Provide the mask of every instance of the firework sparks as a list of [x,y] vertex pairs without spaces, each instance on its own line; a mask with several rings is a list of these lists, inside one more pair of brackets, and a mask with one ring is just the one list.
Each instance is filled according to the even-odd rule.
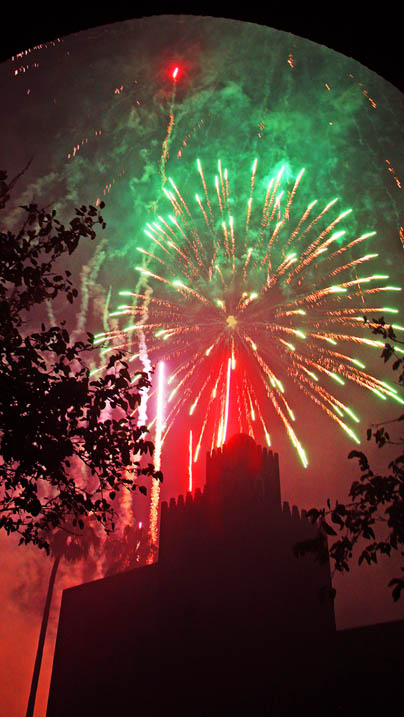
[[[162,439],[164,427],[164,410],[165,376],[165,366],[162,360],[158,367],[157,407],[156,416],[156,427],[155,444],[154,463],[156,470],[160,470],[161,464]],[[153,548],[158,545],[158,511],[160,491],[160,483],[153,480],[151,490],[149,524],[149,544],[151,548],[148,557],[147,562],[152,564],[154,557]]]
[[[335,212],[336,198],[322,204],[317,200],[309,202],[303,212],[294,208],[304,174],[302,169],[289,183],[283,166],[265,185],[259,181],[258,160],[254,160],[241,218],[230,190],[230,175],[220,160],[211,193],[199,158],[197,164],[201,187],[195,206],[170,178],[171,191],[163,190],[172,213],[148,226],[147,234],[153,243],[153,251],[143,252],[143,264],[138,267],[147,288],[132,295],[133,305],[123,305],[112,315],[131,315],[136,321],[122,330],[101,334],[100,340],[127,347],[126,331],[146,340],[149,360],[164,361],[171,371],[165,430],[156,435],[156,459],[160,466],[161,447],[168,434],[185,410],[192,419],[189,443],[189,485],[192,485],[192,460],[197,461],[203,439],[208,447],[224,444],[231,415],[241,430],[270,445],[270,427],[279,419],[305,468],[309,459],[298,437],[298,411],[293,405],[295,397],[290,387],[294,384],[357,444],[359,439],[350,422],[359,423],[357,413],[346,405],[346,387],[350,382],[384,399],[403,400],[388,385],[366,371],[365,363],[349,351],[361,347],[383,347],[383,343],[368,339],[363,319],[366,314],[396,313],[398,309],[372,304],[373,298],[401,289],[388,283],[388,274],[360,270],[375,263],[379,254],[369,251],[373,231],[354,238],[338,226],[353,210]],[[366,251],[356,255],[366,241]],[[151,299],[147,286],[155,291]]]
[[189,435],[189,461],[188,474],[189,478],[188,489],[189,492],[192,492],[193,483],[192,478],[192,466],[193,450],[192,445],[193,441],[192,430],[190,430]]

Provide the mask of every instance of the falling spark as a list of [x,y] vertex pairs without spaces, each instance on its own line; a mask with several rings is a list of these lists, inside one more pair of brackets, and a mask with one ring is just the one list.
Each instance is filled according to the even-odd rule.
[[189,492],[192,492],[193,487],[192,482],[192,460],[193,456],[192,439],[192,430],[190,430],[189,437],[189,455],[188,474],[189,478],[188,489]]
[[[164,374],[165,365],[162,360],[158,366],[157,408],[156,415],[155,450],[154,455],[154,465],[156,470],[160,470],[161,464],[162,437],[164,426]],[[158,515],[159,507],[160,485],[159,481],[153,481],[151,488],[150,510],[149,521],[149,540],[152,547],[157,547],[158,543]],[[153,562],[153,550],[149,550],[148,563]]]

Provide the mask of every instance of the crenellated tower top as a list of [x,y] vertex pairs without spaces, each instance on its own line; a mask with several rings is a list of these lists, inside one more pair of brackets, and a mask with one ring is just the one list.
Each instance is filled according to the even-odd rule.
[[[248,533],[250,543],[255,535],[258,542],[263,538],[263,533],[276,531],[292,535],[299,524],[309,526],[304,512],[281,501],[280,479],[278,454],[260,446],[247,434],[237,434],[222,446],[206,455],[206,483],[203,490],[197,489],[193,492],[162,503],[161,512],[159,562],[183,560],[185,553],[194,556],[218,549],[218,544],[223,546],[230,540],[234,546],[237,537]],[[232,550],[230,542],[228,548]]]
[[249,494],[257,482],[262,484],[262,491],[269,498],[271,503],[280,507],[281,501],[279,465],[278,454],[260,446],[248,435],[242,433],[232,437],[227,443],[207,454],[206,463],[206,485],[205,492],[209,495],[223,496],[226,500],[236,492]]

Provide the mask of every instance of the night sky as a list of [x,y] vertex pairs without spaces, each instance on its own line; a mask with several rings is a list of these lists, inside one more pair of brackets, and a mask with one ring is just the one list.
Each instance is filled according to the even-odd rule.
[[[178,16],[130,21],[127,13],[74,15],[59,24],[30,10],[20,31],[16,13],[0,55],[1,61],[27,48],[38,48],[0,66],[1,165],[13,176],[33,157],[32,165],[22,179],[7,221],[13,226],[18,220],[18,205],[33,198],[55,205],[65,218],[77,204],[106,200],[107,232],[98,252],[85,247],[74,257],[72,268],[83,289],[74,313],[59,305],[55,316],[66,318],[72,330],[103,331],[102,315],[107,301],[115,309],[119,291],[136,285],[134,249],[146,223],[157,214],[170,212],[161,193],[162,147],[168,132],[169,156],[163,168],[190,197],[198,190],[195,163],[200,156],[207,177],[212,178],[221,157],[235,180],[235,192],[241,203],[248,197],[252,161],[259,156],[257,182],[285,162],[292,176],[306,166],[301,203],[320,197],[323,205],[338,195],[341,209],[353,208],[343,227],[353,238],[363,232],[377,231],[370,250],[379,253],[377,269],[397,285],[400,281],[402,254],[399,229],[404,225],[402,190],[404,179],[404,153],[402,147],[403,81],[396,70],[400,63],[397,32],[388,18],[350,18],[348,10],[324,29],[315,17],[250,14],[233,21],[187,16],[185,7],[164,9]],[[17,548],[14,541],[1,536],[2,620],[0,643],[2,711],[9,716],[24,713],[50,562],[32,549]],[[346,456],[355,445],[302,392],[293,394],[299,417],[299,435],[309,454],[310,467],[304,471],[280,425],[271,417],[271,442],[280,455],[282,497],[306,509],[329,498],[343,497],[358,471]],[[404,608],[393,604],[387,586],[391,564],[379,569],[353,570],[351,577],[337,580],[336,618],[338,628],[404,617]],[[36,715],[44,715],[61,588],[101,575],[103,566],[79,566],[62,569],[54,605]],[[162,498],[186,491],[186,450],[178,458],[177,441],[185,441],[181,419],[174,427],[161,460],[165,477]],[[365,433],[369,422],[399,416],[399,406],[353,388],[350,400],[362,419],[357,431],[366,447]],[[370,372],[391,380],[374,349],[360,349]],[[181,69],[173,102],[171,72],[177,64]],[[378,466],[388,465],[388,456],[369,450]],[[134,506],[135,519],[145,519],[145,506]],[[195,485],[203,484],[203,460],[195,475]],[[400,307],[400,298],[390,298],[381,304]],[[162,10],[149,6],[141,15],[159,14]],[[169,131],[170,111],[176,120]],[[215,7],[214,15],[229,16]]]

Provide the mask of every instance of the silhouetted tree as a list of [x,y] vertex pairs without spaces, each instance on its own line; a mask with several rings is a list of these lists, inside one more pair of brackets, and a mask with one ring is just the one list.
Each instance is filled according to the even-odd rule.
[[42,619],[41,626],[28,703],[26,717],[33,717],[37,690],[45,641],[50,610],[56,577],[60,562],[63,558],[71,563],[87,558],[91,549],[96,550],[100,544],[100,540],[94,529],[86,519],[82,530],[76,531],[70,526],[55,531],[46,537],[50,547],[50,553],[54,559],[50,576]]
[[[372,424],[367,431],[368,442],[373,439],[379,448],[387,445],[400,447],[399,454],[388,464],[388,472],[385,476],[374,472],[370,466],[366,454],[357,450],[352,450],[347,458],[358,460],[361,473],[359,480],[355,480],[350,487],[349,496],[352,500],[345,503],[337,501],[333,506],[328,499],[326,508],[313,508],[307,512],[308,518],[319,524],[321,531],[318,539],[300,542],[295,547],[296,556],[312,553],[321,561],[327,553],[327,536],[338,537],[329,547],[329,554],[334,571],[345,572],[349,571],[355,548],[361,541],[358,563],[376,564],[379,556],[391,556],[393,551],[399,550],[404,558],[404,535],[404,436],[393,439],[390,428],[404,420],[404,414],[383,424]],[[404,387],[404,361],[394,347],[404,342],[398,341],[391,325],[385,322],[384,317],[370,319],[365,318],[373,333],[384,336],[385,344],[381,356],[386,363],[392,360],[392,370],[397,373],[397,383],[400,388]],[[404,576],[394,576],[388,584],[392,589],[393,600],[397,602],[404,588]],[[335,590],[331,590],[331,597],[335,596]],[[404,564],[400,571],[404,573]],[[385,425],[390,425],[387,431]],[[363,541],[367,541],[363,547]]]
[[[73,303],[78,294],[68,270],[57,270],[57,264],[76,250],[80,242],[96,240],[96,228],[105,229],[101,203],[99,208],[82,206],[75,210],[75,216],[66,227],[57,219],[55,210],[40,209],[36,203],[21,207],[24,219],[21,229],[16,233],[0,230],[0,529],[20,534],[20,543],[33,543],[49,551],[47,534],[59,526],[70,524],[83,529],[85,517],[91,515],[108,531],[114,530],[114,498],[120,489],[147,491],[137,480],[143,474],[162,481],[162,475],[149,463],[141,465],[142,456],[152,455],[154,447],[145,437],[146,427],[138,426],[134,412],[141,399],[140,389],[150,385],[149,376],[143,373],[133,383],[122,354],[116,354],[110,358],[103,376],[92,380],[84,357],[93,351],[93,337],[88,333],[86,340],[72,342],[64,323],[49,327],[42,323],[37,331],[31,332],[26,324],[29,311],[45,308],[45,303],[61,299]],[[14,180],[7,182],[7,174],[0,171],[0,209],[6,207]],[[78,480],[78,464],[84,467],[92,481]],[[106,406],[110,408],[108,418],[104,419]]]
[[115,533],[107,538],[105,542],[103,551],[104,563],[104,574],[107,576],[136,567],[140,567],[146,564],[147,550],[147,545],[142,524],[126,525],[121,536]]

